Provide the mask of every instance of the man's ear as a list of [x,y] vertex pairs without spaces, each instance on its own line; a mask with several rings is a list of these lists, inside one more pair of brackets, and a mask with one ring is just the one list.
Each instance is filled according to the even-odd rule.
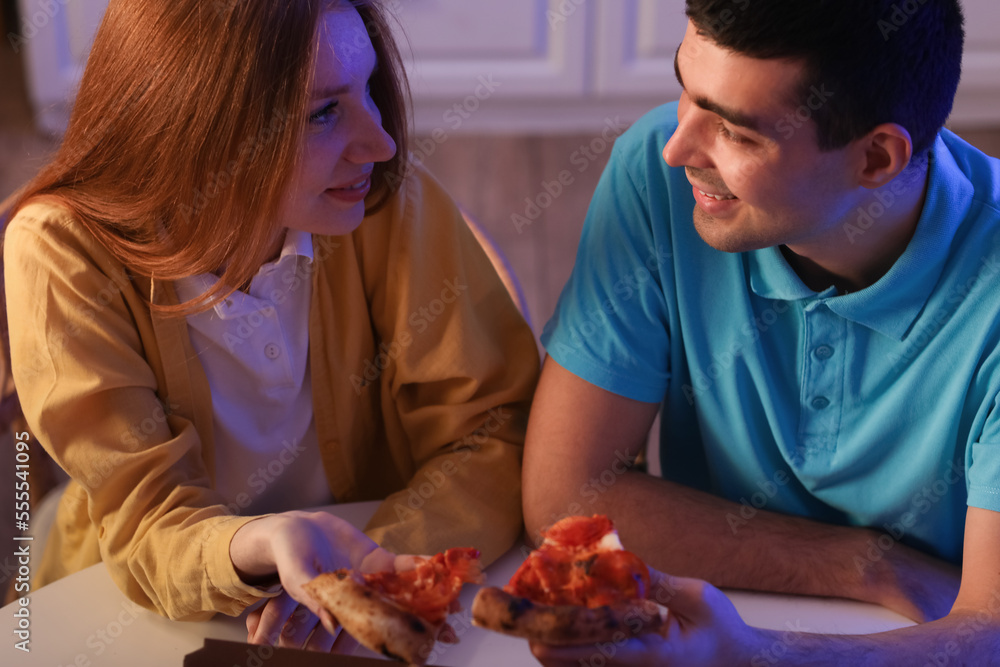
[[903,171],[910,163],[913,152],[912,140],[908,131],[900,125],[893,123],[885,123],[879,125],[858,141],[858,181],[861,186],[870,189],[876,189],[888,183]]

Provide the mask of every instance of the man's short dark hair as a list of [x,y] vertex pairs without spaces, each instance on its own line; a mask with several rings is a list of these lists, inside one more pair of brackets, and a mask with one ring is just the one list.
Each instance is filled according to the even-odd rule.
[[749,57],[797,59],[804,63],[805,73],[792,103],[799,108],[798,119],[813,118],[817,125],[820,150],[839,149],[885,122],[898,123],[911,134],[915,156],[929,149],[951,111],[960,76],[964,36],[962,11],[958,0],[687,0],[685,11],[700,33],[724,48]]

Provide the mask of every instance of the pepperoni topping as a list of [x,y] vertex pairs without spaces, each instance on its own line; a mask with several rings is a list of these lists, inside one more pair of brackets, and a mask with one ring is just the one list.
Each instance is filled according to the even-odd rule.
[[608,547],[618,541],[605,541],[604,537],[615,532],[612,522],[604,516],[570,517],[559,522],[543,533],[545,540],[541,547],[531,553],[504,588],[507,592],[541,604],[586,606],[591,608],[647,597],[650,585],[649,569],[638,556],[619,547]]
[[421,558],[412,570],[400,572],[380,572],[362,575],[363,580],[369,587],[429,622],[434,624],[442,622],[457,605],[457,599],[464,583],[482,583],[483,579],[478,550],[469,548],[453,548],[429,558]]
[[595,515],[591,517],[576,516],[566,518],[556,523],[543,533],[546,543],[565,548],[577,548],[584,549],[594,546],[606,535],[615,531],[612,522],[604,515]]

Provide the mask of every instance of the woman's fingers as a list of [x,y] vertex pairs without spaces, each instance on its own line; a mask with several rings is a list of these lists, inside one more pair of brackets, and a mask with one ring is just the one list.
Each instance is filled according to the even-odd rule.
[[255,644],[264,644],[326,652],[330,652],[340,632],[340,628],[326,611],[321,612],[325,618],[321,620],[306,607],[294,601],[286,592],[277,597],[269,599],[264,605],[250,613],[247,618],[248,642]]
[[[321,626],[317,616],[304,606],[296,605],[295,609],[286,620],[281,630],[278,645],[283,647],[298,648],[306,647],[313,636],[317,636],[317,640],[321,645],[330,634]],[[332,638],[330,643],[332,645]]]
[[286,623],[299,604],[286,593],[282,593],[276,597],[268,599],[264,605],[249,616],[247,622],[249,643],[275,645],[279,642],[283,630]]

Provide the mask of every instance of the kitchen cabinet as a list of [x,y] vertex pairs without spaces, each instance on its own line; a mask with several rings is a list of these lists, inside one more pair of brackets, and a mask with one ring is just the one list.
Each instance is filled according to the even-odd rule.
[[[676,98],[679,91],[673,75],[672,57],[685,29],[683,0],[397,0],[385,0],[395,13],[413,90],[415,126],[420,133],[485,132],[519,132],[528,133],[594,131],[633,120],[654,105]],[[8,40],[24,57],[29,90],[39,126],[57,134],[65,125],[72,94],[78,83],[92,37],[107,0],[19,0],[20,29],[9,34]],[[964,0],[968,33],[962,80],[951,121],[954,126],[1000,126],[1000,11],[997,0]],[[918,0],[900,0],[901,8]]]

